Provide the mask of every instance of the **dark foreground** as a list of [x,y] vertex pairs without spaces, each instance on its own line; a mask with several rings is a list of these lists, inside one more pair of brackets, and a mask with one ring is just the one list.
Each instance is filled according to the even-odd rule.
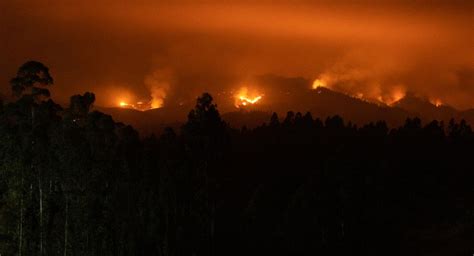
[[418,119],[409,119],[403,127],[390,131],[383,121],[357,128],[336,116],[322,121],[307,115],[289,113],[283,121],[274,116],[269,122],[253,130],[232,130],[222,122],[210,96],[206,94],[199,99],[187,122],[178,133],[169,128],[159,139],[152,136],[141,140],[132,127],[114,122],[110,116],[97,112],[88,113],[93,94],[72,97],[70,108],[63,110],[51,101],[37,102],[28,96],[0,108],[0,254],[5,255],[465,255],[474,253],[474,173],[473,160],[474,134],[469,126],[463,122],[421,124]]

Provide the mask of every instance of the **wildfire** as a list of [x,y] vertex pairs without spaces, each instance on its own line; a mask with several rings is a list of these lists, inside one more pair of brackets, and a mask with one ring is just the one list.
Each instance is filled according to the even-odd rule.
[[124,101],[119,101],[118,106],[121,108],[125,108],[132,109],[140,111],[144,111],[157,108],[158,107],[154,107],[153,103],[153,99],[152,101],[148,102],[139,101],[135,103],[128,103]]
[[319,87],[326,87],[326,83],[321,79],[316,79],[313,83],[312,87],[313,89],[317,89]]
[[118,106],[122,108],[126,108],[135,109],[136,108],[135,104],[133,104],[123,101],[119,101],[118,105],[120,105]]
[[430,102],[437,107],[439,107],[443,105],[442,101],[439,99],[431,99]]
[[401,99],[405,97],[406,93],[406,89],[404,87],[400,86],[396,87],[394,87],[390,92],[383,94],[379,94],[376,98],[378,101],[390,106],[401,100]]
[[327,74],[322,74],[316,79],[314,81],[312,85],[312,89],[317,89],[318,87],[322,87],[329,88],[330,86],[330,82],[331,84],[335,81]]
[[243,105],[252,104],[254,104],[259,101],[262,97],[263,96],[258,96],[254,98],[248,98],[244,96],[240,96],[239,98]]
[[406,95],[406,91],[402,88],[398,88],[393,91],[390,98],[385,100],[388,105],[391,105],[400,100]]
[[235,96],[235,106],[238,108],[256,104],[262,99],[263,95],[256,92],[249,92],[249,91],[246,87],[242,87],[239,91]]
[[170,89],[173,81],[173,75],[171,70],[165,69],[158,69],[153,72],[149,74],[145,77],[143,82],[145,86],[149,91],[149,96],[145,98],[136,97],[133,93],[127,90],[123,90],[112,92],[118,100],[114,105],[115,105],[121,108],[125,108],[137,110],[141,111],[145,111],[153,109],[161,108],[165,105],[165,100]]

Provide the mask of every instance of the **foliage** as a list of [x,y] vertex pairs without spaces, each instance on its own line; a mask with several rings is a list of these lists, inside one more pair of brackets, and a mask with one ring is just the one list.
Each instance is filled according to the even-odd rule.
[[[141,138],[133,128],[114,121],[110,116],[89,109],[95,98],[92,93],[72,96],[70,107],[63,110],[51,100],[38,102],[22,97],[15,102],[4,105],[0,114],[0,254],[5,255],[292,255],[427,255],[434,250],[441,254],[471,253],[474,224],[472,154],[474,134],[470,126],[463,121],[445,124],[435,121],[422,126],[420,119],[408,119],[403,127],[391,129],[382,121],[357,127],[336,116],[321,120],[305,114],[289,112],[282,122],[275,113],[268,124],[252,129],[232,130],[222,121],[210,94],[202,94],[179,134],[169,128],[159,137]],[[39,70],[26,65],[29,76]],[[39,81],[34,75],[29,80]]]

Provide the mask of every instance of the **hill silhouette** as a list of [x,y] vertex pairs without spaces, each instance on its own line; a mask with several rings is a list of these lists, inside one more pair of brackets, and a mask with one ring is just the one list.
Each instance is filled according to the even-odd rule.
[[[465,119],[469,123],[474,123],[474,109],[463,111],[459,111],[449,106],[436,106],[429,101],[409,94],[390,106],[380,103],[376,103],[368,101],[322,87],[313,90],[309,90],[299,96],[298,104],[293,104],[294,109],[287,109],[288,105],[283,103],[272,106],[266,105],[259,108],[239,109],[221,114],[223,118],[232,128],[240,128],[244,126],[248,128],[253,128],[269,121],[272,113],[276,112],[281,116],[285,116],[287,111],[299,112],[304,113],[309,112],[315,117],[323,119],[329,116],[340,115],[347,121],[359,125],[384,120],[390,128],[403,125],[407,118],[419,117],[424,122],[436,120],[447,122],[453,118],[457,120]],[[169,126],[177,128],[184,122],[191,106],[174,106],[144,111],[122,108],[108,108],[96,107],[96,109],[113,116],[118,121],[134,126],[144,134],[159,133]],[[267,81],[271,79],[273,85],[277,80],[282,91],[289,87],[287,83],[305,84],[301,78],[285,80],[273,77],[266,77]]]
[[394,103],[393,106],[398,107],[407,111],[413,116],[418,116],[426,121],[431,120],[441,120],[445,121],[459,116],[460,112],[450,106],[442,105],[437,106],[431,103],[428,99],[424,99],[420,97],[417,97],[411,94],[407,94],[404,98]]

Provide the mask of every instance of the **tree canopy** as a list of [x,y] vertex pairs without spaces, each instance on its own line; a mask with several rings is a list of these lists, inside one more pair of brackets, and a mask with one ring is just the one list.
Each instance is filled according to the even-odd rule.
[[90,109],[96,97],[90,92],[72,96],[69,107],[64,110],[51,99],[24,103],[27,88],[52,84],[52,79],[42,63],[29,62],[21,67],[11,85],[21,94],[17,101],[2,105],[0,112],[0,255],[178,255],[431,255],[435,252],[441,255],[461,255],[471,253],[474,224],[472,151],[474,144],[474,132],[466,122],[453,120],[446,125],[442,122],[434,121],[424,124],[417,118],[407,119],[403,126],[390,129],[384,121],[377,121],[358,127],[338,116],[320,117],[289,111],[282,123],[275,112],[267,125],[263,124],[255,129],[232,129],[222,120],[210,94],[205,93],[197,99],[196,105],[179,131],[168,128],[159,136],[140,137],[133,127],[114,121],[113,117]]
[[46,97],[50,97],[50,92],[46,87],[53,84],[53,79],[49,73],[49,69],[45,65],[40,62],[36,61],[29,61],[25,63],[18,69],[16,77],[12,78],[10,82],[12,89],[13,95],[17,97],[21,97],[25,95],[29,95],[35,98]]

